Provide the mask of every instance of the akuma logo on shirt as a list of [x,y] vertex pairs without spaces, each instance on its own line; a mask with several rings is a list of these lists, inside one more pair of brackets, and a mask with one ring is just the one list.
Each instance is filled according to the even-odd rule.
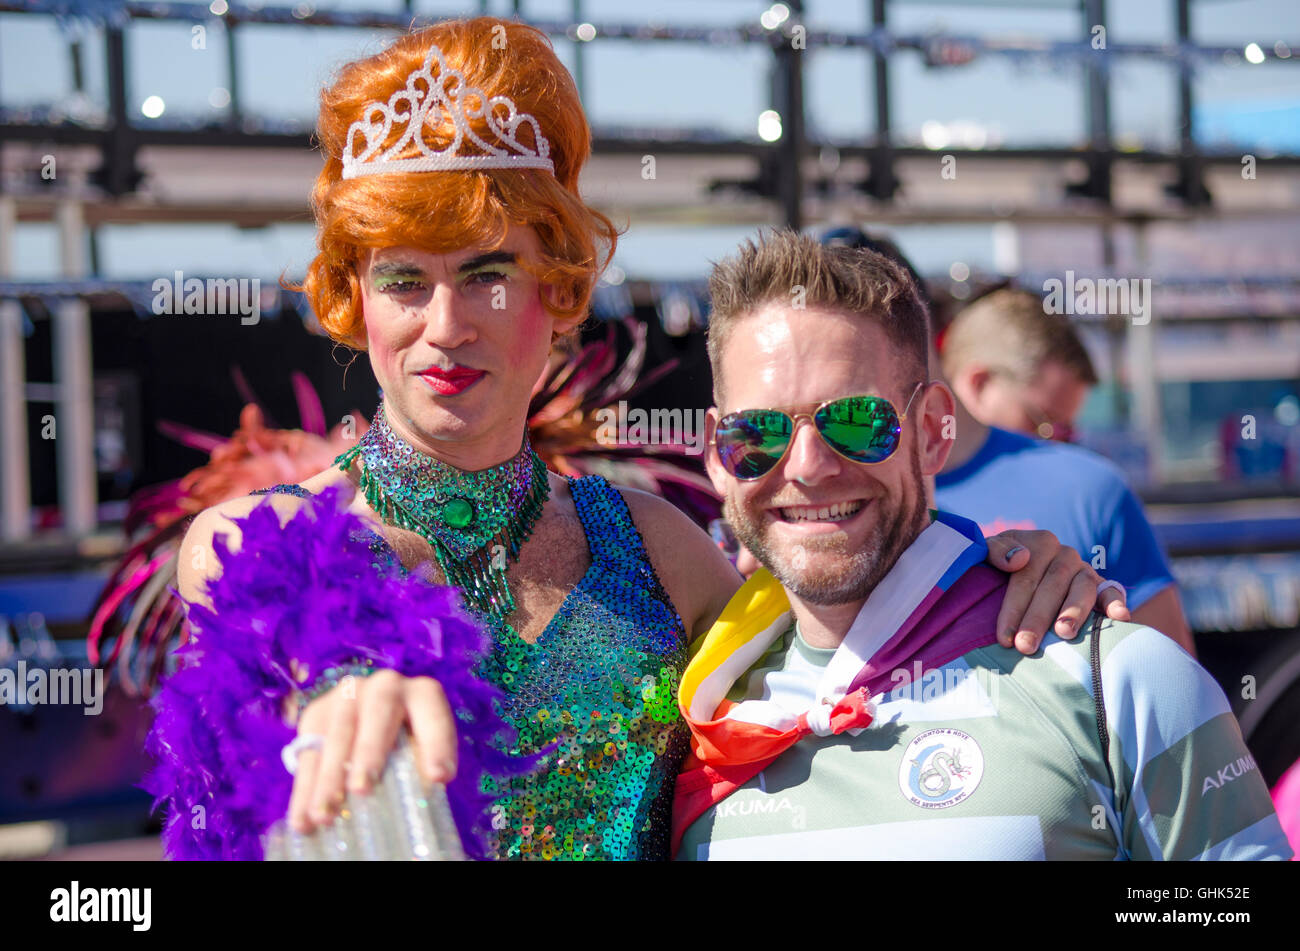
[[1202,797],[1211,789],[1216,790],[1251,771],[1258,768],[1253,756],[1247,755],[1219,769],[1216,775],[1208,775],[1204,777],[1202,789]]
[[971,736],[957,729],[939,728],[924,732],[913,739],[904,751],[899,773],[899,784],[904,797],[917,806],[929,809],[941,809],[953,806],[967,799],[979,785],[984,771],[984,760],[981,748]]
[[715,819],[732,818],[740,816],[761,815],[776,815],[783,812],[794,814],[797,811],[787,796],[744,799],[734,796],[715,807]]

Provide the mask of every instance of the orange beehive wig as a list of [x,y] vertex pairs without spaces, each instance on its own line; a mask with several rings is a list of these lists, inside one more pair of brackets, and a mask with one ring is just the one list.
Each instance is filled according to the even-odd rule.
[[[578,176],[591,151],[591,134],[573,81],[544,34],[530,26],[490,17],[445,22],[401,36],[381,53],[346,65],[334,83],[322,91],[317,133],[327,160],[313,188],[312,203],[318,229],[318,250],[302,285],[322,327],[335,341],[366,350],[358,268],[368,249],[406,245],[441,255],[471,246],[498,247],[511,224],[532,226],[543,250],[538,261],[520,261],[544,285],[543,302],[557,320],[575,324],[586,311],[595,282],[613,254],[618,232],[608,218],[585,204],[578,192]],[[532,114],[549,143],[555,174],[539,169],[485,169],[367,175],[344,181],[341,157],[349,129],[369,103],[386,102],[422,64],[431,44],[438,46],[450,68],[462,72],[468,85],[511,99],[520,112]],[[445,148],[452,139],[451,122],[438,129],[424,128],[425,141],[434,148]],[[470,120],[475,132],[488,143],[494,140],[481,116]],[[402,129],[395,125],[386,147],[399,139]],[[533,146],[525,126],[520,139]]]

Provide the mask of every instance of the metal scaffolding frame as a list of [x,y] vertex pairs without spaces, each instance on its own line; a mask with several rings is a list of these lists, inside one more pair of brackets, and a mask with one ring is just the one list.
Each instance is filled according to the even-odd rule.
[[[615,41],[766,45],[773,53],[773,105],[782,117],[783,135],[775,142],[692,135],[663,139],[596,130],[596,154],[641,154],[649,148],[671,154],[736,155],[759,159],[761,172],[743,184],[746,190],[776,203],[784,223],[795,228],[803,224],[804,176],[802,160],[830,143],[810,142],[805,131],[803,60],[806,50],[859,48],[872,55],[871,95],[877,119],[871,141],[858,145],[835,144],[841,154],[868,159],[870,171],[857,187],[882,203],[894,199],[899,184],[893,168],[897,159],[932,154],[932,150],[895,145],[891,127],[889,59],[900,54],[940,55],[937,51],[954,46],[974,54],[1020,57],[1049,56],[1080,61],[1086,66],[1086,142],[1083,148],[943,150],[954,155],[989,159],[1084,160],[1089,173],[1071,192],[1107,205],[1111,198],[1111,173],[1116,161],[1173,164],[1179,169],[1175,194],[1190,207],[1204,207],[1211,200],[1202,175],[1207,165],[1238,162],[1240,155],[1202,151],[1194,139],[1192,77],[1199,66],[1239,52],[1234,46],[1196,44],[1191,37],[1191,0],[1171,0],[1177,19],[1178,43],[1110,43],[1104,56],[1165,61],[1179,66],[1179,151],[1117,151],[1111,142],[1109,86],[1105,61],[1089,44],[1090,29],[1106,25],[1106,0],[1077,0],[1083,34],[1077,42],[998,41],[959,35],[903,35],[888,27],[889,0],[868,0],[872,29],[865,33],[805,30],[802,43],[791,42],[802,11],[802,0],[789,0],[790,17],[778,28],[749,24],[726,29],[707,27],[654,27],[624,23],[583,24],[583,0],[572,0],[572,22],[536,21],[535,25],[552,35],[575,41],[576,81],[582,91],[584,35]],[[240,89],[236,36],[242,24],[296,24],[306,27],[348,26],[399,30],[437,20],[410,14],[313,9],[310,5],[255,7],[223,4],[221,15],[202,4],[130,1],[117,6],[117,16],[104,21],[109,121],[101,129],[66,121],[20,120],[0,109],[0,140],[98,145],[103,160],[94,182],[110,197],[133,193],[142,179],[134,158],[146,146],[190,146],[310,149],[309,131],[260,131],[247,128]],[[133,125],[127,104],[125,23],[146,20],[221,22],[224,27],[230,105],[224,122],[199,129]],[[73,14],[83,10],[83,3],[0,0],[0,13]],[[1258,157],[1259,165],[1300,166],[1300,155]],[[1266,59],[1300,65],[1300,55],[1282,57],[1272,50],[1262,52]],[[81,76],[80,51],[73,45],[74,74]],[[584,24],[594,32],[579,34]]]
[[[1176,15],[1176,43],[1109,43],[1107,56],[1145,58],[1178,66],[1179,149],[1174,152],[1117,150],[1112,140],[1108,67],[1089,43],[1091,27],[1106,24],[1106,0],[1076,0],[1082,31],[1078,41],[996,40],[972,36],[899,34],[889,27],[890,0],[867,0],[871,29],[857,33],[802,28],[803,0],[787,0],[788,18],[772,27],[751,23],[730,28],[649,26],[632,23],[584,23],[582,0],[572,0],[570,22],[534,22],[546,32],[575,42],[575,78],[581,91],[586,79],[583,50],[586,39],[767,46],[772,52],[772,106],[781,116],[782,134],[775,142],[693,133],[595,129],[595,156],[639,156],[651,152],[667,156],[737,158],[752,162],[752,176],[712,180],[710,190],[739,193],[767,205],[779,222],[798,229],[807,223],[809,195],[827,187],[809,167],[822,148],[864,163],[866,171],[852,186],[889,218],[900,193],[902,163],[937,156],[935,150],[896,144],[890,105],[891,58],[919,54],[942,64],[945,50],[1008,57],[1055,56],[1084,64],[1086,139],[1080,148],[943,149],[944,154],[982,162],[1081,162],[1086,172],[1062,197],[1086,202],[1086,212],[1071,208],[1072,220],[1092,220],[1101,226],[1109,264],[1112,224],[1153,221],[1150,212],[1133,213],[1114,205],[1115,170],[1122,165],[1155,165],[1176,168],[1177,181],[1168,191],[1180,207],[1162,213],[1175,219],[1212,213],[1214,199],[1205,181],[1208,169],[1239,165],[1240,153],[1202,150],[1194,137],[1192,79],[1198,67],[1239,51],[1234,47],[1196,44],[1191,35],[1191,0],[1170,0]],[[141,150],[195,147],[308,151],[312,135],[303,128],[272,128],[250,121],[239,85],[238,31],[248,24],[300,24],[303,28],[366,27],[398,30],[437,19],[412,16],[410,0],[401,13],[316,10],[308,4],[257,7],[215,0],[211,6],[190,3],[0,0],[0,12],[98,18],[104,29],[108,121],[94,125],[3,109],[0,97],[0,143],[48,143],[97,149],[100,164],[78,192],[63,194],[38,186],[41,201],[28,217],[50,215],[59,227],[63,279],[76,283],[95,276],[94,222],[126,205],[142,184]],[[132,123],[127,90],[127,24],[148,19],[224,24],[230,105],[224,121],[201,127]],[[89,310],[86,300],[63,296],[54,312],[58,406],[60,504],[68,534],[83,537],[96,527]],[[850,144],[810,141],[805,123],[804,56],[809,49],[855,49],[871,57],[870,98],[875,104],[875,127],[868,141]],[[12,541],[29,535],[24,371],[18,291],[0,288],[0,537]],[[30,195],[0,195],[0,282],[9,277],[14,228]],[[1140,419],[1155,426],[1161,417],[1153,379],[1136,395]],[[1260,168],[1300,169],[1300,155],[1258,156]],[[978,212],[937,214],[937,220],[996,220],[997,214]],[[80,46],[71,45],[75,85],[84,84]],[[1300,64],[1300,58],[1265,50],[1265,58]],[[270,210],[265,220],[288,220],[293,209]],[[220,221],[224,209],[215,205],[203,211]]]

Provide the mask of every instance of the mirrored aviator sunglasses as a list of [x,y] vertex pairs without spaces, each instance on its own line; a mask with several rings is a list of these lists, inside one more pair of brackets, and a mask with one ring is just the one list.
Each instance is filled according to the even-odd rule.
[[822,403],[812,414],[791,414],[775,409],[743,410],[728,414],[719,420],[713,442],[722,466],[739,481],[754,481],[766,475],[780,463],[788,450],[799,418],[810,419],[823,440],[838,454],[851,461],[866,464],[879,464],[891,457],[899,445],[902,427],[916,395],[926,385],[922,381],[914,388],[903,413],[899,414],[891,402],[879,396],[851,396]]

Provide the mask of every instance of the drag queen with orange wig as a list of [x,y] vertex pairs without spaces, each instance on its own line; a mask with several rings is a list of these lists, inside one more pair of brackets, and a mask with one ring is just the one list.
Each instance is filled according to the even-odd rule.
[[[530,444],[525,424],[530,397],[555,343],[577,329],[616,241],[615,227],[579,197],[579,174],[590,153],[590,132],[573,82],[542,33],[518,22],[481,18],[448,22],[402,36],[376,56],[348,64],[321,97],[319,136],[326,162],[312,193],[320,246],[304,285],[321,326],[335,340],[367,353],[384,395],[369,430],[329,468],[295,485],[281,485],[207,509],[196,517],[182,545],[178,583],[196,636],[185,665],[160,692],[152,748],[161,764],[148,787],[171,806],[165,834],[168,854],[186,857],[260,857],[259,837],[281,815],[303,834],[328,826],[380,780],[393,747],[407,732],[423,779],[446,787],[468,854],[494,858],[667,858],[673,784],[690,739],[676,700],[689,642],[710,627],[741,581],[705,533],[670,504],[648,493],[614,487],[599,476],[566,479],[548,471]],[[1000,568],[1006,551],[1030,543],[1036,580],[1062,551],[1049,536],[1026,533],[993,547]],[[292,781],[273,751],[288,742]]]

